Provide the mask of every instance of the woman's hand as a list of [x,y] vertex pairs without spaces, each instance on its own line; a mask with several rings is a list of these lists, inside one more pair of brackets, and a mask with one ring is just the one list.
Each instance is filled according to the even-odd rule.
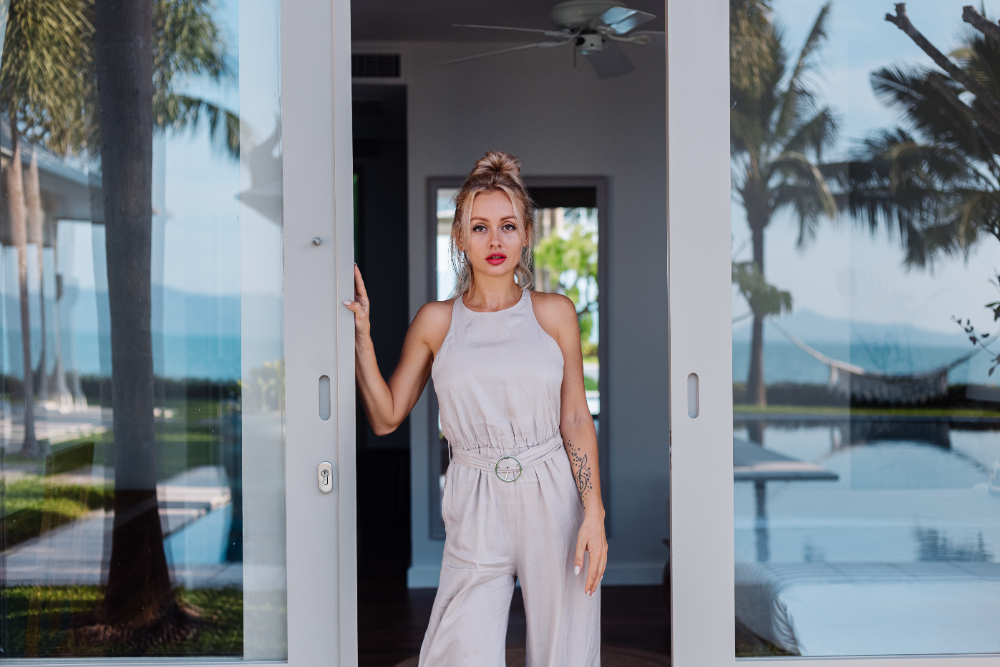
[[575,572],[578,576],[584,564],[584,552],[589,552],[589,565],[585,587],[585,593],[591,597],[596,591],[598,585],[603,578],[607,563],[608,544],[606,538],[604,522],[604,513],[602,509],[599,513],[587,513],[578,534],[575,562]]
[[363,280],[359,269],[355,263],[354,267],[355,289],[355,294],[354,301],[345,300],[342,304],[355,313],[356,337],[366,337],[370,335],[370,324],[369,315],[370,305]]

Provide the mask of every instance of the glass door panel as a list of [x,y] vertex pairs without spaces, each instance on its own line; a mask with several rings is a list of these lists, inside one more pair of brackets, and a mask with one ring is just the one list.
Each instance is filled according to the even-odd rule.
[[287,659],[286,625],[282,216],[277,0],[248,5],[165,0],[139,12],[69,2],[62,13],[46,15],[46,3],[3,3],[7,31],[2,45],[0,111],[3,183],[0,199],[0,348],[0,453],[2,540],[0,647],[5,658],[103,657],[137,655]]
[[[1000,234],[992,206],[1000,186],[996,165],[999,134],[991,111],[1000,101],[994,88],[981,88],[981,74],[1000,65],[995,24],[977,24],[961,2],[910,3],[909,8],[850,0],[835,3],[739,0],[730,3],[732,330],[735,657],[1000,654],[1000,407],[998,323]],[[986,2],[985,15],[995,20],[1000,4]],[[918,30],[931,45],[911,38]]]

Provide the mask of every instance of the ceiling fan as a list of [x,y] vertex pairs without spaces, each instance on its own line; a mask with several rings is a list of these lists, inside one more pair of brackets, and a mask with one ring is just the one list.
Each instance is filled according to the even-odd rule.
[[575,65],[577,52],[584,56],[592,65],[599,78],[611,78],[634,71],[634,66],[618,46],[616,42],[628,42],[638,44],[648,44],[653,35],[662,35],[664,31],[635,31],[635,28],[656,18],[652,14],[628,8],[619,0],[567,0],[556,5],[552,10],[551,19],[556,28],[551,30],[498,26],[454,24],[454,27],[488,29],[538,33],[554,39],[446,61],[442,65],[453,64],[520,50],[573,45]]

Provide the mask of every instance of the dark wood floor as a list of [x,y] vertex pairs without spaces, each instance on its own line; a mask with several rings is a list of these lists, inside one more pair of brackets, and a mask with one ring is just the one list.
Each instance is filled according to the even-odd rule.
[[[393,667],[403,660],[417,655],[427,624],[435,593],[433,589],[406,589],[396,585],[363,585],[359,593],[359,663],[361,667]],[[660,586],[604,586],[602,594],[602,645],[632,648],[664,655],[670,655],[669,613]],[[507,637],[508,646],[525,645],[526,623],[522,596],[518,587],[513,598]]]

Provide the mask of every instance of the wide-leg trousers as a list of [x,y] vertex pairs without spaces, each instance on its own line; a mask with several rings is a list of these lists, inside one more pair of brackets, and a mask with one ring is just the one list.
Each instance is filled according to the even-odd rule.
[[440,583],[420,655],[420,667],[504,667],[508,615],[515,579],[521,584],[527,619],[527,666],[532,667],[600,667],[600,586],[592,597],[585,595],[587,560],[579,575],[574,574],[575,548],[584,513],[568,459],[564,451],[527,469],[514,482],[501,481],[494,472],[471,467],[454,460],[447,471],[442,506],[446,535]]

